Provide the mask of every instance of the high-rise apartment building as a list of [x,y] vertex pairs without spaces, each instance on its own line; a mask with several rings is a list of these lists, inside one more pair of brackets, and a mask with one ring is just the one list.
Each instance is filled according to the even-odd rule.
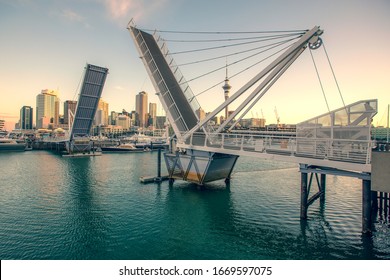
[[94,125],[98,126],[105,125],[109,125],[109,104],[101,99],[99,99],[99,101],[96,113],[94,119]]
[[37,95],[36,100],[36,128],[47,128],[50,126],[54,127],[58,127],[59,121],[59,105],[60,101],[58,97],[58,91],[46,89],[41,91],[41,93]]
[[20,129],[33,129],[33,108],[30,106],[23,106],[20,111]]
[[109,123],[112,125],[116,125],[116,119],[118,115],[118,113],[114,111],[111,111],[110,118],[111,122]]
[[147,116],[148,112],[147,111],[148,99],[148,95],[144,90],[137,95],[136,96],[136,111],[138,115],[138,125],[141,127],[146,127],[147,125],[147,121],[148,117]]
[[157,104],[155,103],[149,103],[149,117],[150,117],[149,121],[149,125],[151,125],[155,126],[156,122],[157,108]]
[[69,124],[69,110],[74,116],[76,109],[77,105],[77,101],[69,100],[68,100],[64,102],[64,124]]

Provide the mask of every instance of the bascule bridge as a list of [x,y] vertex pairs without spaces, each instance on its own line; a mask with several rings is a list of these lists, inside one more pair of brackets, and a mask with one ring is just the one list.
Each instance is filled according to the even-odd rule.
[[[203,119],[199,119],[196,113],[201,107],[168,49],[166,41],[156,32],[150,33],[136,27],[134,22],[130,21],[128,29],[146,69],[175,134],[175,142],[172,150],[164,155],[170,178],[185,180],[201,184],[220,179],[229,180],[238,156],[249,156],[258,158],[298,163],[301,174],[301,218],[306,218],[308,206],[325,193],[326,179],[327,174],[353,177],[362,179],[363,191],[363,231],[369,231],[371,215],[371,183],[372,173],[380,173],[374,171],[373,167],[381,165],[373,163],[372,151],[371,128],[372,119],[377,112],[377,100],[371,99],[358,101],[328,112],[297,124],[296,136],[273,133],[238,133],[233,130],[235,126],[265,94],[306,49],[315,50],[322,46],[322,30],[316,26],[299,34],[294,41],[281,51],[275,59],[225,100]],[[210,126],[210,121],[239,98],[241,102],[222,124],[215,128]],[[310,189],[316,183],[319,191],[310,197]],[[385,156],[380,155],[380,161],[390,162],[389,154]],[[377,188],[390,178],[380,178]]]

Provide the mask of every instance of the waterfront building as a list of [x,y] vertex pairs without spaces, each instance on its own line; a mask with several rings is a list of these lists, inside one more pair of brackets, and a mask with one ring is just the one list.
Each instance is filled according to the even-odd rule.
[[111,111],[110,118],[110,122],[109,120],[110,125],[116,125],[116,119],[118,115],[118,113],[114,111]]
[[94,119],[94,125],[97,126],[101,126],[105,125],[104,122],[103,118],[103,114],[104,114],[102,110],[98,109],[97,109]]
[[212,122],[213,121],[215,125],[220,125],[220,118],[218,116],[214,116],[216,117],[212,118]]
[[156,116],[156,129],[163,129],[165,128],[166,116]]
[[51,125],[52,123],[51,121],[52,119],[48,117],[43,116],[45,117],[43,117],[39,119],[39,123],[37,124],[37,128],[39,124],[39,128],[53,128],[53,125]]
[[261,128],[265,128],[265,119],[263,118],[249,118],[247,119],[241,119],[239,122],[242,128],[254,129]]
[[149,103],[149,125],[155,126],[156,121],[157,109],[157,104],[155,103]]
[[372,130],[371,135],[372,133],[372,139],[375,140],[380,141],[384,141],[389,142],[390,134],[390,129],[385,127],[373,127]]
[[131,124],[129,116],[125,115],[118,115],[116,119],[116,126],[119,126],[123,128],[123,130],[129,130],[131,126]]
[[33,129],[33,108],[30,106],[23,106],[20,111],[20,129]]
[[135,124],[137,124],[142,128],[146,127],[147,125],[147,113],[148,115],[147,109],[148,99],[148,95],[144,90],[137,95],[136,96],[136,111],[138,115],[138,122]]
[[204,119],[206,116],[205,112],[202,108],[198,108],[200,109],[196,110],[196,114],[198,115],[199,119],[200,120]]
[[77,105],[77,101],[70,100],[66,100],[64,103],[64,124],[69,124],[69,112],[71,112],[74,116],[76,109]]
[[41,91],[41,93],[37,95],[36,100],[36,128],[48,128],[49,126],[52,128],[58,127],[59,121],[59,106],[60,100],[58,97],[58,91],[46,89]]
[[111,135],[111,136],[115,135],[119,135],[123,134],[124,130],[121,126],[112,125],[108,125],[108,126],[95,127],[94,132],[95,135]]
[[97,110],[95,115],[94,122],[95,125],[108,125],[109,123],[108,118],[109,108],[109,104],[100,98],[99,101]]
[[130,114],[130,116],[129,116],[131,120],[131,126],[136,126],[138,118],[138,115],[136,111],[131,111]]

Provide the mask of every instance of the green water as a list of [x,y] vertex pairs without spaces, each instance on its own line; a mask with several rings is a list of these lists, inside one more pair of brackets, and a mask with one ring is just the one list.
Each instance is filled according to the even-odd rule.
[[177,181],[171,186],[167,183],[143,185],[138,182],[141,176],[156,174],[157,153],[109,154],[93,158],[63,158],[47,151],[31,151],[19,153],[0,153],[0,259],[240,259],[390,259],[390,229],[387,223],[375,223],[373,236],[361,236],[361,182],[356,179],[328,176],[325,203],[321,206],[318,200],[309,209],[309,219],[303,223],[299,217],[300,189],[300,174],[296,165],[257,160],[250,158],[239,158],[229,188],[221,180],[201,188],[193,184]]

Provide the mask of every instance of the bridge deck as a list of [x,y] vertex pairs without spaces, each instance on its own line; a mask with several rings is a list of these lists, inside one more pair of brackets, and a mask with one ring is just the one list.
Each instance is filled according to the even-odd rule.
[[307,138],[292,136],[277,135],[276,133],[271,134],[258,134],[219,133],[207,135],[201,134],[194,134],[184,143],[178,143],[177,147],[185,149],[195,149],[205,151],[237,155],[250,156],[260,158],[299,163],[334,168],[364,172],[371,172],[371,157],[372,141],[312,138]]

